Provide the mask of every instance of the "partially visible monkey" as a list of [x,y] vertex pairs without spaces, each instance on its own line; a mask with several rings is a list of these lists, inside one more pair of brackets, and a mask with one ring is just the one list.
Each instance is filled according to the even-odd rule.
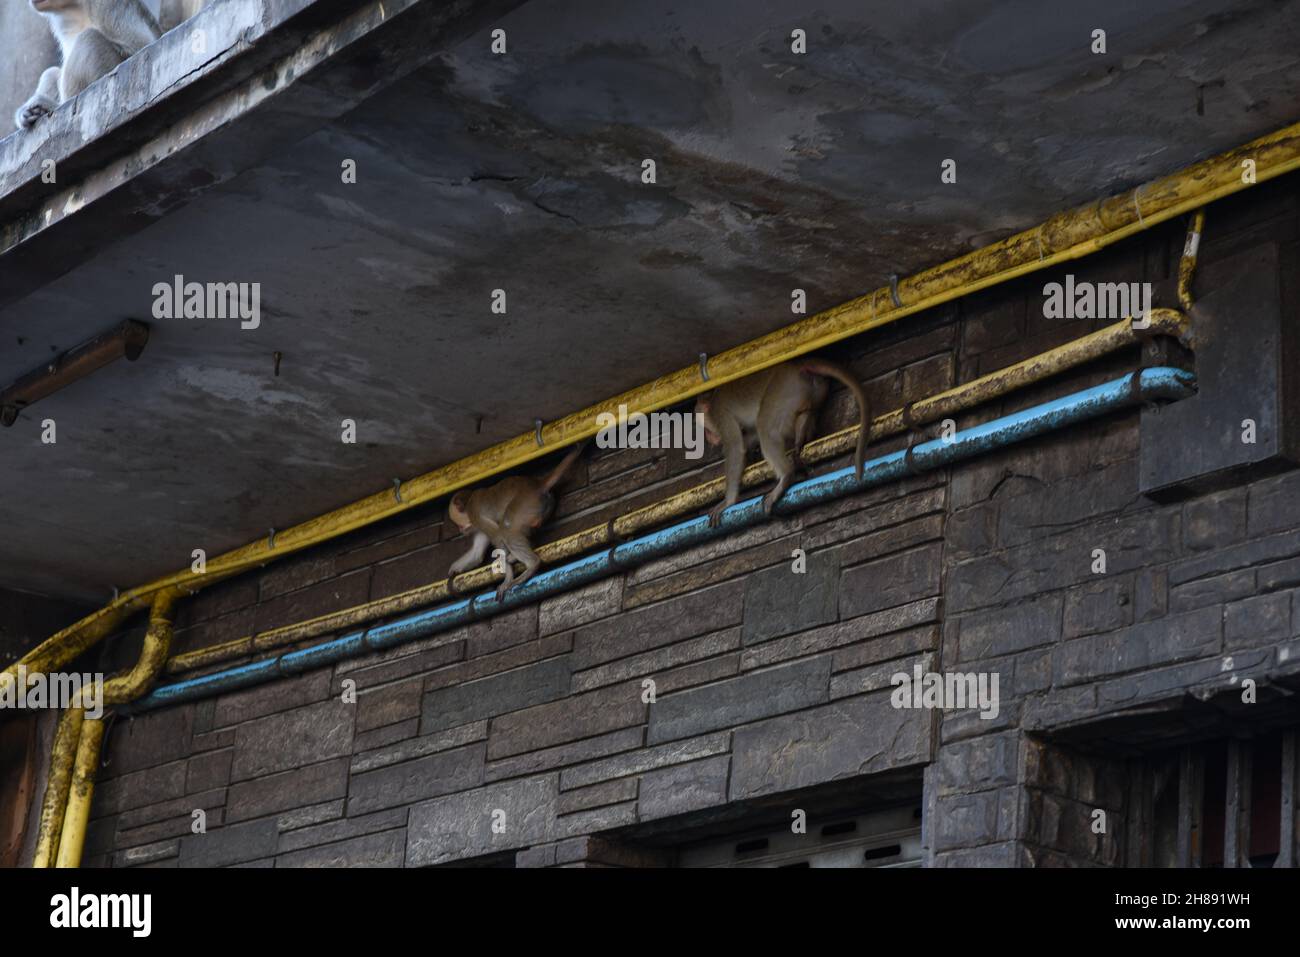
[[160,10],[158,18],[161,29],[165,32],[169,31],[197,14],[207,4],[208,0],[161,0]]
[[161,36],[158,22],[141,0],[31,0],[32,7],[45,18],[61,49],[63,64],[46,69],[42,74],[36,92],[15,113],[15,122],[19,129],[28,129],[54,110],[58,104],[71,98],[135,53]]
[[[525,581],[540,567],[541,559],[531,547],[530,536],[549,516],[554,506],[554,498],[550,493],[577,459],[585,445],[579,442],[544,479],[521,476],[508,477],[492,486],[471,491],[461,489],[451,498],[448,515],[463,533],[474,530],[470,549],[449,568],[448,578],[482,564],[489,545],[505,551],[505,578],[497,590],[498,601],[512,587]],[[526,567],[522,574],[515,578],[510,558],[518,559]]]
[[[871,409],[861,386],[847,369],[824,359],[807,358],[781,363],[698,396],[695,409],[702,416],[707,442],[724,447],[726,490],[723,501],[709,512],[709,522],[714,528],[720,523],[723,511],[738,500],[745,463],[746,433],[755,432],[764,458],[774,470],[778,481],[762,500],[767,515],[794,479],[804,444],[810,439],[817,412],[826,399],[829,388],[826,377],[834,378],[846,386],[856,399],[861,417],[854,462],[858,479],[862,478],[865,447],[872,420]],[[793,441],[794,456],[788,451]]]

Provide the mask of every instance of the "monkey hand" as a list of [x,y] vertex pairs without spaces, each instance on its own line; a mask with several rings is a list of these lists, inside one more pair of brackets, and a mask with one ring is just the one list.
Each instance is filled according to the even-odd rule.
[[31,128],[43,117],[51,114],[58,104],[49,98],[38,94],[19,107],[15,114],[15,122],[18,129],[26,130]]
[[763,503],[764,514],[770,516],[775,505],[781,496],[784,490],[779,486],[764,494]]
[[496,590],[496,600],[499,602],[503,600],[506,594],[512,586],[512,583],[503,582]]
[[708,516],[709,524],[711,528],[718,528],[721,522],[723,514],[728,506],[727,502],[722,502],[709,511]]

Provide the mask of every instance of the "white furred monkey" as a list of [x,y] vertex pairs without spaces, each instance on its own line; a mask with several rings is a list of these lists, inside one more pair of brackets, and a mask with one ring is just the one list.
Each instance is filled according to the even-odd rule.
[[208,0],[160,0],[160,6],[158,18],[161,29],[165,32],[169,31],[195,15],[207,5]]
[[15,113],[15,123],[21,129],[28,129],[53,110],[161,35],[157,20],[141,0],[31,0],[32,8],[44,16],[61,48],[62,64],[43,71],[36,92]]

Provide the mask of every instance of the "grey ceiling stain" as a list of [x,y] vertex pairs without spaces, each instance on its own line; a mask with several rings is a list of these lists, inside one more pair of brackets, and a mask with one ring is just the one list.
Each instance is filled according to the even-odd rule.
[[[629,4],[535,0],[504,19],[512,54],[493,58],[478,38],[402,80],[269,163],[195,197],[0,314],[0,381],[128,316],[150,319],[153,285],[178,273],[195,280],[261,282],[264,319],[257,331],[215,320],[158,320],[142,360],[118,364],[36,405],[0,437],[0,585],[91,599],[187,565],[196,546],[215,554],[528,430],[534,418],[554,418],[788,323],[790,289],[806,288],[814,312],[1030,225],[1061,209],[1164,173],[1297,120],[1300,4],[1269,0],[1071,4],[942,0],[871,4],[834,0],[797,16],[782,2]],[[808,30],[809,54],[792,56],[787,41],[793,27]],[[39,421],[59,421],[58,446],[39,444]],[[958,185],[939,184],[942,159],[958,160]],[[492,289],[507,289],[508,315],[489,313]],[[1089,53],[1090,32],[1106,28],[1109,54]],[[358,184],[340,183],[342,157],[358,161]],[[358,445],[340,443],[342,419],[357,420]],[[658,184],[640,183],[642,159],[657,161]],[[281,376],[273,376],[272,352],[283,352]]]

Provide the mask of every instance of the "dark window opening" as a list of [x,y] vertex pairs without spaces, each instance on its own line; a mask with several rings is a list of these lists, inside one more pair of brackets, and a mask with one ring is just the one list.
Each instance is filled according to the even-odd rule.
[[1127,862],[1131,866],[1196,867],[1296,867],[1297,732],[1289,729],[1247,738],[1232,738],[1191,745],[1135,762],[1131,784]]

